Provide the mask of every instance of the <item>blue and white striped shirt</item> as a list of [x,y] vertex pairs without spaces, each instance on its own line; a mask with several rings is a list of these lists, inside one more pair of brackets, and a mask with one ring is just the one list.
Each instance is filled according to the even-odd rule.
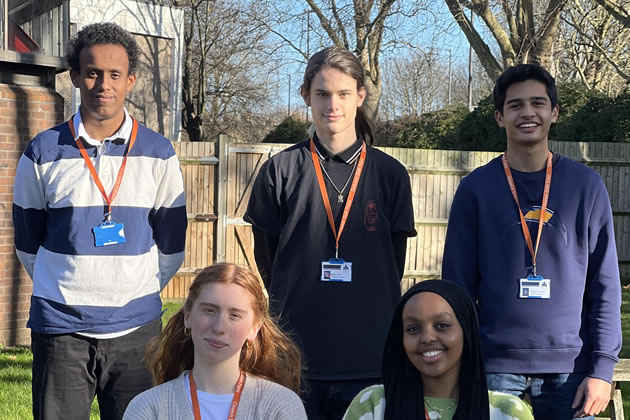
[[[14,188],[13,216],[17,254],[33,281],[33,293],[28,327],[37,333],[54,334],[75,332],[89,334],[108,334],[122,332],[148,323],[160,317],[161,301],[159,294],[183,262],[187,220],[182,174],[177,157],[169,140],[139,124],[135,145],[129,153],[127,165],[119,191],[112,204],[112,221],[124,224],[126,243],[100,247],[95,246],[92,228],[101,224],[107,205],[81,156],[67,122],[38,134],[28,145],[18,164]],[[108,195],[114,185],[129,139],[131,120],[126,112],[125,122],[117,134],[101,142],[85,140],[86,150]],[[78,112],[75,117],[75,132],[85,136]]]

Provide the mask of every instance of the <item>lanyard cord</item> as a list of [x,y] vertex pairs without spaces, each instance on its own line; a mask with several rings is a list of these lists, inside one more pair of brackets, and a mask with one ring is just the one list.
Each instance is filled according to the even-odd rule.
[[536,256],[538,251],[541,238],[548,201],[552,175],[552,162],[553,154],[549,151],[548,154],[546,164],[546,174],[542,202],[539,218],[537,238],[535,249],[534,249],[530,233],[519,203],[518,197],[515,185],[505,153],[502,156],[502,162],[511,193],[517,205],[524,237],[531,255],[532,256],[533,272],[534,276],[536,276]]
[[343,212],[338,233],[336,228],[329,199],[327,193],[326,187],[321,167],[315,146],[313,138],[310,138],[310,150],[320,190],[327,216],[336,244],[335,258],[338,258],[339,240],[346,223],[351,208],[366,159],[366,148],[365,143],[363,143],[359,160],[358,161],[354,176]]
[[[229,413],[227,420],[234,420],[235,418],[246,377],[244,373],[241,371],[237,382]],[[190,387],[191,399],[193,408],[194,420],[201,420],[200,406],[199,404],[196,385],[193,376],[192,369],[189,373],[189,383]]]
[[114,185],[109,195],[107,194],[95,168],[86,152],[84,144],[83,145],[84,139],[76,136],[72,117],[68,122],[70,130],[75,141],[96,185],[108,206],[108,210],[104,215],[105,221],[111,221],[111,205],[119,190],[123,177],[127,161],[128,155],[135,143],[138,127],[137,121],[132,116],[133,125],[132,132],[126,149],[124,155],[123,160]]

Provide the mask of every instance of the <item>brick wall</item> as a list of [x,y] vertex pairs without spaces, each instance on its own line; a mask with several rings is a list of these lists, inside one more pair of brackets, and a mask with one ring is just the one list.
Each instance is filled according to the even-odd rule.
[[17,163],[29,140],[39,132],[63,121],[63,99],[54,91],[45,88],[0,84],[0,345],[5,346],[20,344],[28,344],[30,340],[30,331],[26,329],[32,290],[32,284],[16,256],[13,241],[12,208],[13,186]]

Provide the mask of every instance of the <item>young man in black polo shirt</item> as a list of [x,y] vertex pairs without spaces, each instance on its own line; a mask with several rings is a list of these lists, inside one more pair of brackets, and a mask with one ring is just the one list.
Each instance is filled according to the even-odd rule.
[[307,385],[304,396],[309,419],[340,419],[355,394],[368,385],[379,382],[382,348],[394,308],[400,296],[400,283],[404,270],[407,237],[415,235],[409,178],[404,167],[393,158],[367,145],[372,138],[371,128],[361,108],[365,95],[364,72],[358,59],[345,49],[331,46],[309,59],[301,93],[311,109],[316,132],[312,139],[298,144],[276,155],[262,167],[254,186],[245,219],[253,225],[257,265],[270,294],[271,308],[294,333],[305,355]]

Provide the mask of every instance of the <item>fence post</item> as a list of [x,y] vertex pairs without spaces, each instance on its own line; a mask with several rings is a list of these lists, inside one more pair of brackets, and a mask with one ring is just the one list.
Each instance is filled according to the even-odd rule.
[[222,262],[226,260],[226,240],[227,218],[227,199],[228,177],[228,157],[229,151],[228,136],[222,133],[217,136],[215,151],[216,157],[219,159],[216,186],[216,198],[217,216],[215,250],[214,262]]

